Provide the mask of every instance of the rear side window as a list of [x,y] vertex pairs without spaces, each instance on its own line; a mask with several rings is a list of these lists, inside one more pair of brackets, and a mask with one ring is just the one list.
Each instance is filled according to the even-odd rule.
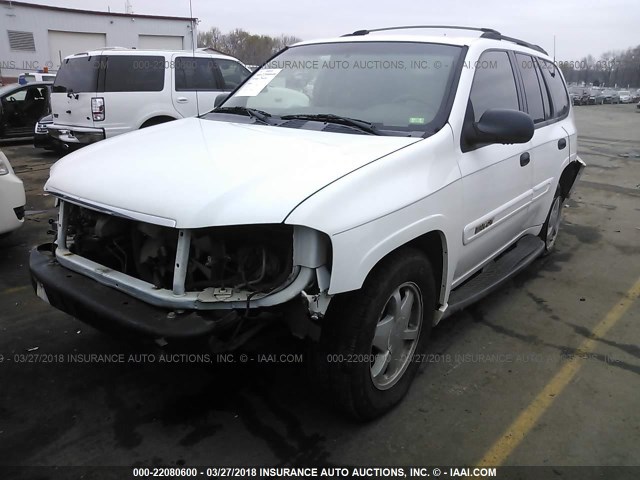
[[559,70],[553,63],[539,59],[540,66],[551,96],[552,102],[552,114],[554,118],[562,117],[568,113],[569,109],[569,101],[567,91],[563,80]]
[[486,110],[495,108],[519,110],[518,98],[513,69],[508,54],[503,51],[489,51],[482,54],[477,65],[470,96],[470,100],[473,108],[475,121],[479,121]]
[[537,61],[536,60],[535,70],[542,92],[543,105],[544,109],[545,119],[551,119],[551,103],[547,86],[542,76],[541,70]]
[[223,59],[217,59],[216,62],[217,63],[224,81],[224,90],[233,90],[241,84],[250,74],[249,70],[236,61]]
[[220,73],[216,64],[211,58],[177,57],[175,63],[175,85],[176,91],[190,91],[197,90],[204,91],[223,90],[220,79]]
[[544,85],[541,86],[536,70],[536,64],[531,56],[516,53],[516,61],[523,80],[524,87],[527,105],[527,112],[532,118],[535,124],[545,120],[545,112],[543,102],[542,89]]
[[106,57],[106,66],[104,78],[104,92],[147,92],[162,91],[164,87],[165,67],[165,60],[164,56],[110,56]]
[[53,92],[62,93],[96,92],[98,87],[98,74],[101,57],[94,57],[87,56],[83,57],[71,58],[64,60],[57,74],[53,88]]

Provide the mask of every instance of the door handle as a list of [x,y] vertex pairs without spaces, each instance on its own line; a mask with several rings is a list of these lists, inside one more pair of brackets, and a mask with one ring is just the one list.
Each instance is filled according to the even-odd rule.
[[177,103],[188,103],[188,98],[184,97],[179,97],[176,99]]
[[521,154],[520,159],[520,166],[523,167],[529,164],[530,160],[530,155],[528,152],[524,152],[526,153]]
[[564,149],[567,145],[567,142],[565,138],[561,138],[558,142],[558,149],[560,150]]

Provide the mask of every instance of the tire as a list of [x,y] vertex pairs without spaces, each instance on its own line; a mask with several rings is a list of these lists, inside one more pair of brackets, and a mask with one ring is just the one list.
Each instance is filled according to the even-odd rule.
[[[395,406],[406,395],[419,367],[418,357],[425,351],[432,326],[436,302],[433,271],[427,257],[418,250],[406,248],[393,253],[385,259],[372,271],[359,291],[336,296],[332,301],[323,322],[320,340],[316,351],[314,369],[325,390],[336,407],[358,420],[370,420],[380,416]],[[412,301],[406,310],[400,307]]]
[[558,186],[556,190],[552,204],[546,220],[543,226],[539,236],[545,243],[545,254],[549,254],[553,251],[556,241],[562,219],[562,212],[564,200],[560,186]]

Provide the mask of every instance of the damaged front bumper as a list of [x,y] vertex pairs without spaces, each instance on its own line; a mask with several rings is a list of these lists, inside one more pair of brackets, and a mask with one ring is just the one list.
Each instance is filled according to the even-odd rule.
[[[283,277],[280,284],[261,291],[247,288],[204,286],[198,289],[190,288],[185,280],[188,265],[193,262],[194,231],[186,229],[175,230],[177,238],[172,282],[162,286],[113,268],[74,252],[69,245],[69,202],[60,200],[56,243],[42,245],[31,252],[30,267],[34,287],[38,296],[55,307],[81,320],[104,330],[124,330],[157,338],[185,338],[203,336],[211,333],[216,327],[216,320],[253,309],[274,307],[285,304],[295,298],[300,298],[308,304],[310,317],[315,316],[319,296],[325,297],[329,286],[328,255],[328,243],[324,235],[305,227],[293,226],[292,251],[293,257],[288,276]],[[309,295],[309,288],[318,293]]]
[[83,275],[78,274],[65,268],[57,262],[52,251],[53,244],[45,244],[31,251],[29,263],[33,286],[39,297],[58,309],[84,322],[102,330],[118,333],[134,333],[155,338],[176,338],[181,339],[201,337],[210,334],[216,327],[216,322],[196,312],[177,314],[173,311],[151,305],[115,289],[109,288]]

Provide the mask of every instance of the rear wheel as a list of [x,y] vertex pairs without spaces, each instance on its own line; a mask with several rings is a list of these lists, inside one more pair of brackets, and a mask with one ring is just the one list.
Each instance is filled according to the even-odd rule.
[[540,237],[545,243],[545,253],[549,253],[554,249],[562,219],[562,211],[564,200],[562,193],[561,188],[558,186],[547,218],[540,233]]
[[424,353],[432,324],[435,307],[435,290],[433,273],[429,261],[421,252],[411,249],[403,249],[386,258],[368,277],[361,290],[334,298],[323,322],[316,369],[323,380],[331,398],[338,407],[358,419],[367,420],[380,416],[398,403],[407,392],[419,367],[419,354]]

